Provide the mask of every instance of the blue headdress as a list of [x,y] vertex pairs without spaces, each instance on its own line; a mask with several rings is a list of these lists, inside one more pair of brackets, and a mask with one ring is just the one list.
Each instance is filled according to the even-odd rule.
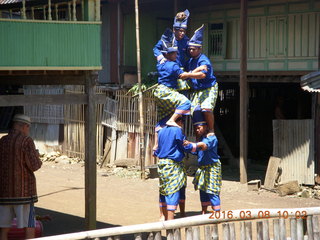
[[203,38],[204,26],[204,25],[203,25],[195,31],[194,34],[190,40],[189,39],[188,46],[190,46],[202,47]]
[[174,21],[173,28],[176,28],[181,29],[179,28],[187,29],[187,26],[188,18],[190,14],[187,8],[184,12],[180,12],[175,16]]
[[192,118],[193,121],[193,125],[196,126],[203,125],[207,125],[206,121],[205,120],[203,112],[201,110],[200,106],[198,105],[194,110]]
[[162,44],[162,48],[161,52],[165,54],[168,53],[173,52],[177,52],[179,47],[175,46],[175,38],[173,33],[171,29],[167,28],[163,34],[161,38]]

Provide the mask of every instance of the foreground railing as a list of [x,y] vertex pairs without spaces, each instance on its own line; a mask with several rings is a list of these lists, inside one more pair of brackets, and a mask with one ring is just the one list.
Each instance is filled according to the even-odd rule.
[[[209,239],[215,240],[220,239],[231,240],[240,238],[241,240],[250,239],[257,239],[261,240],[272,239],[277,239],[282,240],[287,239],[301,239],[316,240],[320,239],[319,222],[318,216],[314,216],[320,214],[320,207],[313,208],[300,208],[278,209],[254,209],[232,210],[217,212],[210,214],[194,216],[168,221],[110,228],[89,231],[39,238],[39,240],[61,239],[65,240],[84,239],[92,239],[107,238],[108,240],[117,239],[121,239],[121,235],[134,234],[133,239],[142,239],[146,232],[146,239],[150,240],[154,239],[157,240],[162,239],[161,234],[161,230],[166,230],[166,239],[175,240],[186,239],[188,240]],[[272,217],[273,231],[269,227],[269,221]],[[200,225],[204,225],[204,232],[200,232]],[[240,229],[234,226],[239,223]],[[287,225],[291,228],[287,230],[286,223],[288,220]],[[251,224],[256,221],[256,227]],[[257,231],[253,232],[253,228]]]

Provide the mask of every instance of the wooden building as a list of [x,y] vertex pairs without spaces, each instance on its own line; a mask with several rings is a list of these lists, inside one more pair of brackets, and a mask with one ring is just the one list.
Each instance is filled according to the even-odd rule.
[[[79,1],[38,1],[16,0],[9,1],[0,0],[0,87],[2,91],[0,97],[0,107],[18,107],[18,111],[23,111],[23,107],[47,104],[54,105],[84,105],[85,139],[85,213],[87,229],[94,229],[96,225],[96,122],[95,116],[97,103],[104,103],[105,96],[100,100],[94,89],[98,79],[97,71],[102,69],[101,62],[101,40],[100,1],[89,0]],[[84,93],[69,94],[60,90],[67,85],[81,85],[84,89]],[[46,85],[56,86],[59,91],[46,94],[44,90]],[[31,87],[36,85],[43,91],[39,94],[35,94]],[[24,91],[12,91],[12,89],[24,89],[29,95],[20,94]]]
[[[315,118],[314,110],[317,105],[316,94],[310,94],[303,91],[300,87],[300,77],[318,69],[319,59],[320,0],[280,0],[276,1],[248,0],[245,9],[241,9],[241,1],[232,0],[224,1],[217,0],[213,1],[203,0],[196,1],[184,0],[166,1],[150,0],[140,0],[140,13],[141,51],[142,75],[144,79],[149,72],[155,71],[156,60],[153,55],[152,49],[166,27],[172,27],[174,13],[188,8],[191,14],[187,34],[190,38],[195,30],[204,23],[206,31],[204,38],[204,53],[211,59],[219,85],[219,97],[215,112],[217,127],[222,134],[223,139],[235,160],[229,159],[228,164],[238,166],[242,164],[236,159],[243,154],[240,152],[244,149],[248,162],[267,165],[270,156],[278,154],[281,149],[276,150],[274,130],[279,119],[286,121],[312,119],[310,127],[314,124],[319,126],[319,120]],[[134,7],[133,1],[108,1],[109,8],[118,9],[113,14],[115,36],[110,42],[111,49],[118,49],[114,53],[110,52],[110,58],[117,62],[119,82],[125,85],[136,66]],[[314,157],[315,147],[313,139],[308,146],[307,158],[299,154],[294,156],[298,163],[289,161],[288,166],[292,166],[298,173],[283,178],[283,180],[297,179],[300,183],[313,184],[313,175],[320,163],[320,159]],[[285,151],[294,152],[299,148],[294,143],[287,145],[282,142],[280,146],[289,146]],[[298,133],[307,131],[303,122],[297,133],[292,136],[296,138],[305,138]],[[308,181],[298,176],[303,176],[306,170],[310,177]],[[306,138],[314,139],[315,132],[311,131]],[[241,19],[245,12],[246,25],[241,25]],[[247,84],[241,85],[241,76],[246,78]],[[248,104],[240,104],[239,99],[246,99]],[[248,122],[239,124],[239,116]],[[241,51],[241,44],[245,45],[246,49],[245,53]],[[245,26],[247,35],[241,31],[241,26]],[[247,140],[247,147],[240,147]],[[246,61],[241,63],[244,54]],[[249,127],[247,131],[244,123]],[[246,92],[243,96],[243,88]]]

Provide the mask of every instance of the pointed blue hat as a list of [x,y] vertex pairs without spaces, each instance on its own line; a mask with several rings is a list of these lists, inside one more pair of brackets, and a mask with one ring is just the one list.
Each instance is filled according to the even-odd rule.
[[200,106],[198,105],[194,110],[192,118],[193,121],[193,125],[196,126],[203,125],[207,125],[206,121],[205,120],[203,112],[201,110]]
[[203,37],[204,29],[204,25],[203,25],[195,31],[194,34],[190,40],[189,39],[188,46],[191,46],[202,47]]
[[178,48],[175,44],[175,39],[174,34],[171,29],[167,28],[163,34],[161,38],[162,44],[162,48],[161,52],[165,54],[168,53],[173,52],[177,52],[178,50]]
[[173,28],[177,28],[181,29],[179,28],[187,29],[187,24],[190,13],[189,12],[187,8],[184,12],[180,12],[175,16],[174,21]]

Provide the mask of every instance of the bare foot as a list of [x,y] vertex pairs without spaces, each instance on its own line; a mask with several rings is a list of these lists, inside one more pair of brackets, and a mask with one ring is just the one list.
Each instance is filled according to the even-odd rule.
[[165,216],[163,215],[161,215],[159,219],[159,221],[165,221]]
[[171,126],[179,127],[180,129],[180,126],[174,121],[170,121],[170,120],[166,122],[166,125]]

